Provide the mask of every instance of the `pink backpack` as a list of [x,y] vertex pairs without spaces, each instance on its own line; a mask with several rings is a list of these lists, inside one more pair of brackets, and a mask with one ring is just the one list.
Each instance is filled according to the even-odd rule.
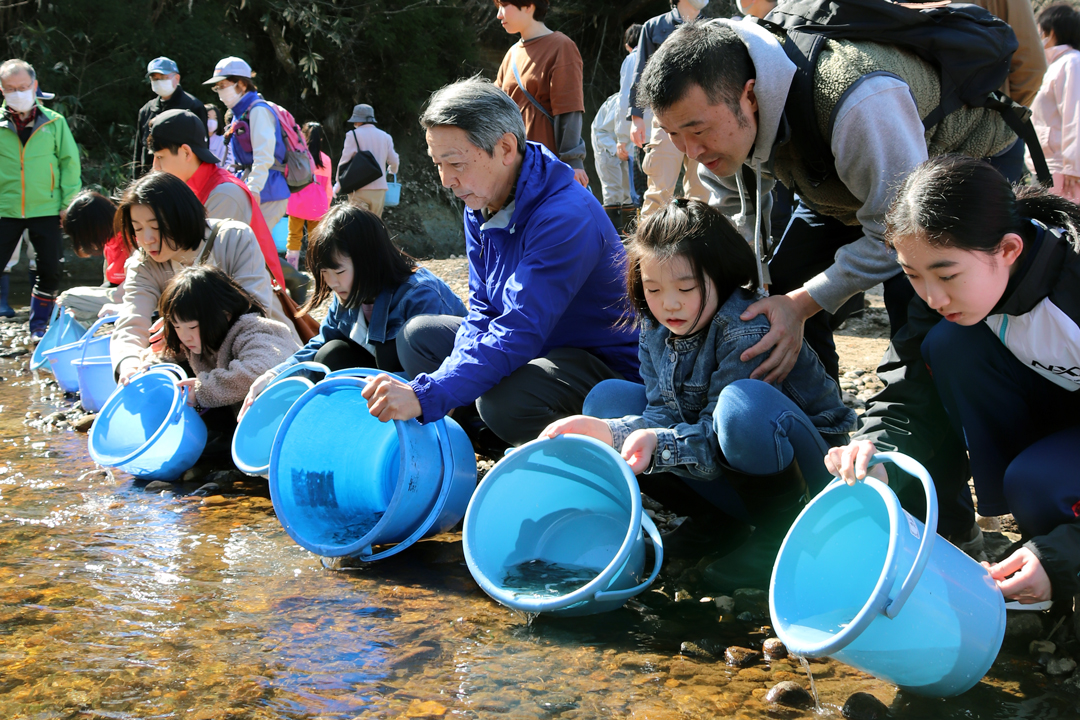
[[286,146],[286,154],[283,172],[290,190],[294,193],[302,189],[314,181],[315,164],[311,156],[300,127],[290,112],[280,105],[269,101],[265,101],[274,111],[278,120]]

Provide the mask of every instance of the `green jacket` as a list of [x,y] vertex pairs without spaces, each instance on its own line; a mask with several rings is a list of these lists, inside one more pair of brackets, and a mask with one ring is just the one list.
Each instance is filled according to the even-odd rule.
[[81,188],[81,166],[78,148],[64,116],[46,108],[39,101],[33,132],[24,148],[14,124],[6,114],[6,103],[0,106],[0,168],[5,169],[0,175],[0,218],[26,218],[56,216],[68,205]]

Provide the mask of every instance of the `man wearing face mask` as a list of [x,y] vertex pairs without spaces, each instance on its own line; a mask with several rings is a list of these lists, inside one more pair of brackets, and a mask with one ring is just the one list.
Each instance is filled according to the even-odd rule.
[[81,171],[79,151],[64,117],[36,102],[38,84],[33,66],[21,60],[12,59],[0,64],[0,85],[5,101],[0,109],[0,255],[0,268],[5,268],[24,231],[29,231],[29,240],[37,254],[37,275],[31,298],[30,331],[39,339],[45,332],[59,287],[62,244],[59,213],[69,204],[81,187]]
[[641,221],[669,202],[674,194],[680,171],[685,167],[683,183],[685,197],[708,202],[710,194],[697,175],[698,163],[678,150],[658,124],[652,121],[652,113],[640,106],[637,97],[637,84],[651,56],[670,35],[682,24],[695,21],[710,0],[672,0],[669,12],[646,21],[634,54],[636,60],[630,94],[631,141],[645,152],[642,169],[648,179],[648,187],[643,197],[640,215]]
[[182,89],[180,85],[180,77],[177,64],[167,57],[158,57],[150,62],[147,67],[147,76],[156,97],[144,105],[139,112],[133,164],[133,178],[138,179],[152,170],[153,157],[146,144],[151,120],[163,112],[174,109],[189,110],[200,118],[205,126],[208,117],[203,103]]

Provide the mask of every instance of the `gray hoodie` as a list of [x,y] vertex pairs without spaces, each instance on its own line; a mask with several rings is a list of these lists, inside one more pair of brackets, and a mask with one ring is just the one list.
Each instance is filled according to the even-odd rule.
[[[864,204],[856,214],[865,235],[837,251],[834,265],[807,282],[804,287],[819,305],[833,313],[849,298],[892,277],[900,271],[893,252],[884,245],[884,218],[900,180],[928,157],[924,130],[915,101],[908,86],[893,75],[871,75],[857,82],[838,106],[831,142],[838,175],[850,192]],[[711,204],[730,216],[748,241],[754,242],[756,217],[753,208],[761,208],[761,236],[769,238],[770,192],[775,182],[771,164],[776,147],[789,141],[790,133],[783,115],[795,68],[775,36],[753,21],[717,19],[709,23],[728,25],[745,44],[756,69],[755,93],[758,104],[758,129],[755,144],[746,164],[754,169],[760,187],[744,188],[740,175],[720,179],[699,164],[699,177],[712,193]],[[757,202],[750,206],[743,192],[756,194]]]

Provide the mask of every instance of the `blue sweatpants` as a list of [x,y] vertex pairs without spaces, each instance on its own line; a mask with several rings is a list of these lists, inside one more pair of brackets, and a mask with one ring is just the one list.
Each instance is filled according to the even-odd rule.
[[984,323],[968,327],[940,321],[922,343],[922,355],[931,370],[938,392],[955,430],[968,447],[980,514],[989,516],[1012,513],[1025,534],[1044,535],[1063,523],[1076,522],[1080,514],[1080,473],[1075,472],[1080,462],[1080,391],[1072,393],[1021,363]]

